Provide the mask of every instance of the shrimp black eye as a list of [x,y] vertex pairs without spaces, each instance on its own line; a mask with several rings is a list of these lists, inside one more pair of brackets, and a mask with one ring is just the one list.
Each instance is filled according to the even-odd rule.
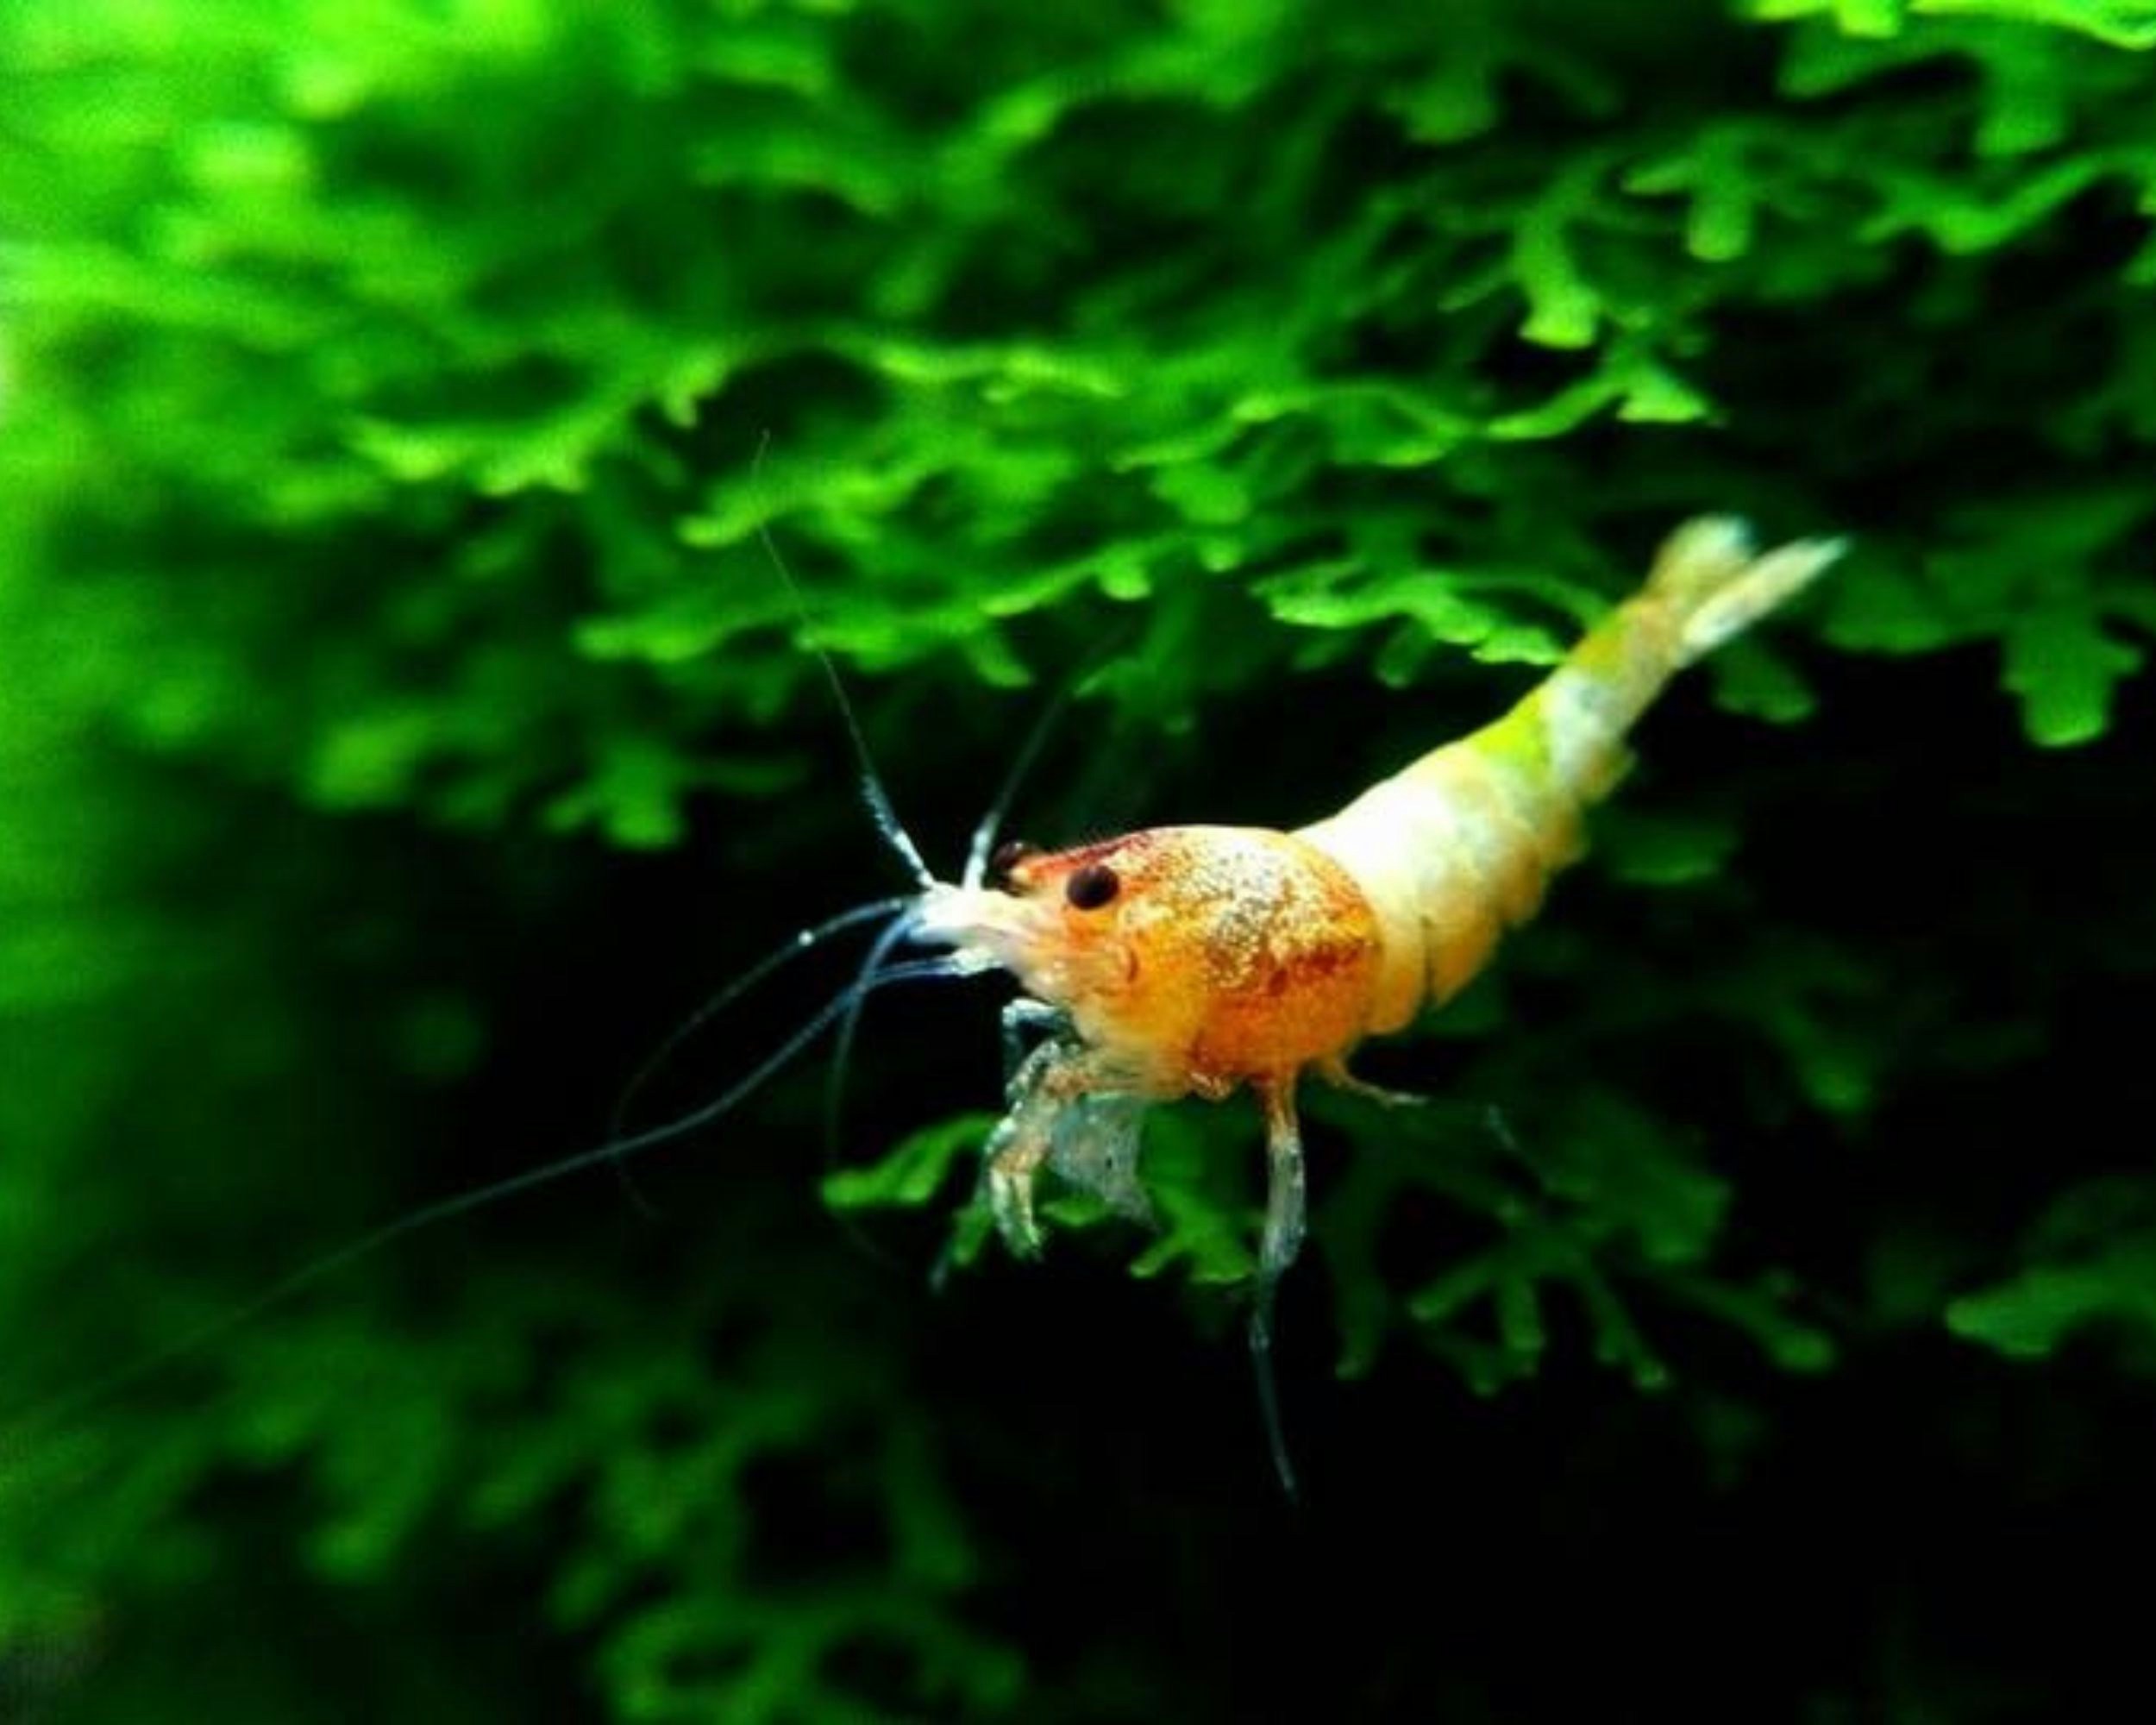
[[1067,900],[1073,907],[1083,911],[1097,909],[1111,902],[1120,890],[1120,881],[1114,869],[1105,863],[1095,862],[1084,865],[1074,871],[1067,879],[1065,891]]
[[1038,853],[1037,847],[1025,841],[1010,840],[1000,844],[989,857],[989,873],[992,879],[1000,882],[1023,862]]

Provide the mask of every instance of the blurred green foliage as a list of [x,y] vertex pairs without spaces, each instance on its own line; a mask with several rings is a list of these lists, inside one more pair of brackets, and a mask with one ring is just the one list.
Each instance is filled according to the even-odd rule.
[[[2156,970],[2143,724],[2108,737],[2156,630],[2156,8],[2127,0],[1461,0],[1440,8],[1234,0],[1025,9],[975,0],[24,0],[0,19],[0,1709],[58,1719],[591,1716],[681,1721],[1260,1716],[1171,1639],[1071,1629],[1087,1517],[1128,1476],[1000,1406],[1034,1351],[1008,1308],[1108,1297],[978,1266],[936,1308],[833,1254],[814,1208],[814,1107],[783,1088],[739,1117],[659,1231],[581,1194],[415,1238],[102,1397],[15,1414],[215,1322],[339,1233],[597,1138],[606,1086],[695,982],[877,886],[801,612],[761,543],[771,533],[940,863],[1042,689],[1114,646],[1033,800],[1102,818],[1304,819],[1505,700],[1634,577],[1655,536],[1705,507],[1858,540],[1821,601],[1727,654],[1644,739],[1649,762],[1539,927],[1385,1074],[1465,1101],[1409,1118],[1339,1102],[1319,1113],[1315,1251],[1288,1298],[1332,1313],[1342,1371],[1402,1383],[1418,1444],[1441,1453],[1454,1387],[1576,1381],[1593,1359],[1670,1398],[1711,1481],[1801,1439],[1821,1375],[1923,1346],[1948,1403],[2050,1368],[2090,1375],[2053,1414],[2099,1461],[2104,1397],[2141,1396],[2156,1352],[2156,1175],[2073,1108],[2147,1100],[2119,1038]],[[994,1077],[986,1027],[893,1019],[865,1042],[856,1165],[823,1189],[863,1220],[958,1211]],[[1150,1239],[1066,1197],[1050,1214],[1220,1323],[1250,1259],[1255,1124],[1194,1105],[1153,1123]],[[1940,1717],[1992,1650],[1942,1650],[1902,1623],[1893,1677],[1789,1676],[1790,1717]],[[1369,1713],[1521,1717],[1466,1665],[1394,1682],[1372,1661]],[[1135,1534],[1167,1580],[1122,1579],[1121,1624],[1205,1590]],[[1092,1379],[1103,1433],[1171,1417]],[[755,1058],[754,1021],[710,1044],[729,1073]],[[1162,1325],[1161,1287],[1096,1322]],[[1381,1495],[1444,1489],[1357,1462]]]

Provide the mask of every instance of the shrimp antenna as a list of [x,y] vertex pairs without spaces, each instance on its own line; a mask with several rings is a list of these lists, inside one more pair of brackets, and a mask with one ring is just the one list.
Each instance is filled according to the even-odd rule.
[[[323,1255],[273,1284],[252,1300],[116,1371],[34,1408],[0,1433],[0,1438],[18,1438],[90,1406],[216,1341],[395,1241],[609,1162],[658,1148],[713,1124],[745,1101],[801,1054],[855,1003],[858,984],[825,1003],[752,1070],[712,1101],[678,1118],[623,1140],[613,1140],[531,1170],[429,1202]],[[937,958],[897,966],[878,973],[868,987],[961,974],[950,959]]]
[[989,806],[971,837],[961,883],[968,888],[978,888],[984,881],[991,856],[1023,783],[1031,774],[1052,733],[1089,677],[1120,648],[1129,631],[1118,630],[1063,681],[1030,730]]
[[[628,1138],[628,1118],[638,1097],[690,1039],[721,1013],[778,969],[838,933],[881,916],[897,913],[912,901],[910,895],[895,895],[856,906],[799,932],[724,985],[679,1023],[642,1063],[623,1088],[608,1118],[607,1141],[617,1147]],[[648,1215],[655,1211],[636,1188],[617,1152],[617,1171],[633,1201]],[[886,950],[901,921],[879,943],[879,950]]]
[[[815,626],[804,592],[780,550],[767,523],[759,518],[755,531],[791,596],[804,628],[804,643],[821,668],[853,750],[860,775],[860,790],[879,832],[923,889],[937,884],[918,847],[899,820],[878,771],[855,708],[831,656],[815,638]],[[750,469],[752,482],[759,477],[771,439],[768,429],[761,435]]]
[[[898,919],[878,936],[866,956],[848,995],[849,1006],[837,1026],[825,1091],[824,1118],[824,1166],[828,1176],[839,1164],[845,1085],[862,1013],[868,995],[887,974],[882,968],[893,948],[912,930],[910,919]],[[842,1208],[832,1212],[848,1239],[870,1260],[902,1275],[906,1268],[872,1240],[860,1225]]]
[[1084,674],[1067,680],[1032,725],[989,806],[971,837],[961,881],[968,889],[979,888],[985,878],[990,857],[1022,785],[1031,771],[1061,718],[1072,701]]

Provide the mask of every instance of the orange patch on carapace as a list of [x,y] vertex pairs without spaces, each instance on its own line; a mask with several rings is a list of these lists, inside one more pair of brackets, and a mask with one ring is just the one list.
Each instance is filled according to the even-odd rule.
[[[1066,1007],[1086,1043],[1124,1059],[1151,1093],[1222,1095],[1245,1081],[1290,1079],[1305,1066],[1344,1057],[1363,1031],[1379,958],[1379,935],[1372,910],[1344,868],[1294,836],[1254,828],[1155,828],[1103,844],[1027,857],[1010,872],[1009,885],[1044,919],[1022,972],[1039,993]],[[1110,900],[1090,907],[1069,901],[1069,885],[1081,869],[1112,869],[1118,885]]]

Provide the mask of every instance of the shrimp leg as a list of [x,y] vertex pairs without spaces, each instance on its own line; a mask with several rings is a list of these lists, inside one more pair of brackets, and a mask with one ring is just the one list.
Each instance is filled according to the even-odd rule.
[[1272,1319],[1278,1282],[1297,1257],[1306,1233],[1307,1184],[1300,1136],[1291,1081],[1263,1086],[1261,1095],[1266,1120],[1269,1178],[1267,1209],[1248,1338],[1267,1440],[1282,1488],[1291,1502],[1299,1501],[1299,1486],[1287,1446],[1272,1359]]
[[1319,1063],[1316,1076],[1334,1088],[1386,1108],[1417,1107],[1429,1105],[1432,1099],[1424,1094],[1390,1088],[1363,1080],[1348,1069],[1344,1058],[1338,1057]]
[[990,1208],[999,1232],[1012,1252],[1024,1257],[1037,1256],[1043,1242],[1032,1201],[1038,1173],[1055,1147],[1057,1126],[1065,1111],[1081,1097],[1124,1092],[1128,1088],[1118,1066],[1100,1052],[1067,1035],[1042,1044],[1019,1064],[1007,1091],[1010,1107],[984,1147],[984,1179]]
[[993,1220],[1008,1248],[1017,1256],[1037,1257],[1044,1243],[1034,1208],[1034,1192],[1039,1171],[1048,1157],[1051,1143],[1050,1122],[1035,1095],[1007,1114],[991,1135],[985,1148],[984,1179]]
[[1006,1100],[1015,1100],[1012,1090],[1025,1060],[1024,1037],[1029,1031],[1052,1031],[1065,1022],[1065,1015],[1060,1009],[1023,994],[1008,1001],[1000,1011],[1000,1027]]
[[1306,1177],[1299,1125],[1294,1107],[1292,1082],[1266,1085],[1261,1092],[1266,1122],[1269,1173],[1268,1201],[1259,1265],[1260,1307],[1269,1308],[1273,1288],[1297,1257],[1306,1233]]

